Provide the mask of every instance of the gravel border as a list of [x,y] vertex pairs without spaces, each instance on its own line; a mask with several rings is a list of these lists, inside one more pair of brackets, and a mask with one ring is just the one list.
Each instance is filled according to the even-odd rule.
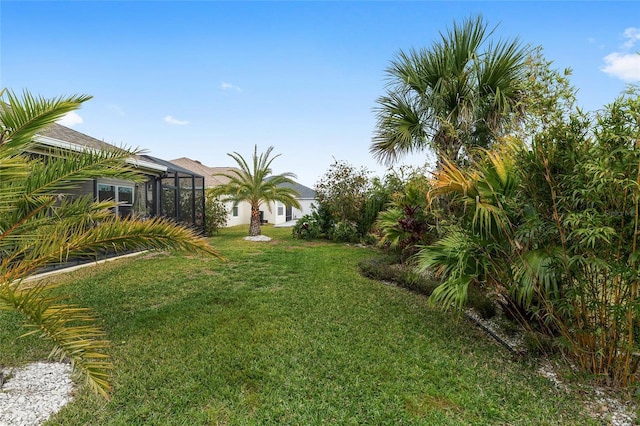
[[37,426],[42,424],[51,416],[61,410],[63,406],[73,399],[75,386],[71,378],[72,369],[70,363],[50,362],[35,362],[22,367],[14,368],[1,368],[0,375],[5,382],[0,387],[0,425],[7,426]]

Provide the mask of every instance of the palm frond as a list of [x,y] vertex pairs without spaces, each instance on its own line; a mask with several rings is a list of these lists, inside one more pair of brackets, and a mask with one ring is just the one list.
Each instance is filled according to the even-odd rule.
[[112,369],[111,358],[104,352],[109,346],[104,333],[99,327],[95,326],[96,320],[88,309],[65,303],[63,297],[51,295],[51,291],[55,286],[41,282],[25,284],[20,282],[8,282],[4,279],[0,285],[0,309],[6,310],[10,309],[20,312],[26,320],[25,326],[33,330],[27,334],[37,333],[44,335],[53,342],[55,346],[50,355],[53,358],[61,358],[65,356],[69,358],[75,371],[84,375],[91,389],[107,398],[110,388],[108,371]]
[[48,151],[45,159],[31,161],[33,167],[26,182],[26,196],[29,197],[41,194],[66,193],[70,190],[78,187],[79,183],[85,182],[98,176],[102,178],[115,178],[135,182],[140,182],[144,180],[143,176],[131,165],[127,164],[126,160],[134,156],[136,152],[118,148],[119,149],[81,152],[70,152],[57,149]]
[[377,223],[378,228],[382,230],[382,237],[380,241],[380,245],[388,244],[392,247],[396,247],[406,236],[407,233],[400,228],[399,221],[404,215],[403,209],[397,208],[390,208],[381,212],[380,212],[376,223]]
[[29,91],[24,90],[21,99],[12,91],[5,89],[0,92],[0,121],[3,127],[3,132],[0,137],[0,145],[5,145],[5,149],[24,151],[33,141],[34,136],[42,129],[53,123],[67,113],[78,109],[82,103],[90,99],[89,95],[76,95],[51,99],[33,96]]
[[378,162],[390,165],[407,154],[426,148],[428,143],[428,136],[425,130],[425,126],[428,121],[428,115],[420,108],[419,99],[408,95],[389,92],[386,96],[378,99],[377,118],[378,122],[375,134],[370,148],[370,152]]
[[468,290],[469,286],[473,281],[475,277],[462,275],[449,278],[435,288],[429,298],[429,302],[445,309],[452,307],[458,310],[462,310],[466,304],[468,297]]
[[8,271],[17,271],[23,276],[47,264],[62,262],[77,256],[94,256],[106,252],[113,252],[117,253],[145,249],[169,249],[211,255],[223,259],[219,252],[212,248],[206,239],[199,236],[192,230],[177,226],[167,219],[158,218],[142,221],[132,218],[115,218],[94,223],[88,222],[80,223],[76,220],[72,225],[69,221],[59,221],[42,229],[47,232],[47,237],[31,240],[29,246],[20,251],[20,256],[4,259],[2,263]]
[[512,293],[512,297],[524,306],[530,306],[535,297],[547,298],[552,300],[559,295],[559,286],[560,278],[558,274],[557,266],[561,263],[562,250],[558,248],[546,248],[542,249],[531,250],[516,258],[512,267],[514,279],[517,284],[511,288]]
[[444,194],[456,194],[466,198],[474,199],[478,195],[477,188],[477,175],[464,170],[445,158],[441,165],[441,169],[436,171],[431,182],[431,188],[426,197],[430,202],[437,197]]

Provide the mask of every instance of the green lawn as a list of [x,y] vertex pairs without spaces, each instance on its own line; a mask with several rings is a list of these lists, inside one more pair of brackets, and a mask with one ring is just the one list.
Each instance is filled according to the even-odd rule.
[[[271,243],[244,242],[245,227],[227,230],[211,240],[229,260],[225,262],[186,255],[144,255],[88,268],[63,276],[64,290],[74,295],[75,302],[95,309],[112,342],[114,393],[108,403],[83,390],[49,424],[72,425],[247,425],[314,425],[318,424],[365,425],[498,425],[591,424],[577,396],[566,395],[527,364],[510,360],[509,354],[463,320],[428,308],[424,297],[358,276],[356,262],[373,255],[372,250],[339,244],[297,241],[290,238],[290,229],[264,228],[264,234],[275,238]],[[16,315],[0,313],[0,358],[5,365],[46,358],[49,343],[31,337],[16,340],[22,331],[16,326]]]

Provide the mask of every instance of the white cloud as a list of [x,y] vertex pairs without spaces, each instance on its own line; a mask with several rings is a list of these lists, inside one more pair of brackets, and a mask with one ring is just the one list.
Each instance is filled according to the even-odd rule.
[[168,115],[164,117],[164,121],[169,124],[174,125],[186,125],[190,122],[182,120],[179,120],[175,118],[170,115]]
[[221,89],[224,90],[234,90],[238,92],[242,92],[242,90],[241,88],[237,86],[227,82],[223,82],[222,84],[221,82]]
[[630,49],[633,47],[636,42],[640,41],[640,28],[637,28],[632,27],[625,29],[624,34],[623,32],[624,37],[628,39],[624,44],[624,48]]
[[640,81],[640,54],[632,53],[634,54],[623,54],[615,52],[603,58],[606,64],[601,70],[610,75],[621,79],[627,82],[631,82]]
[[121,116],[125,116],[125,113],[118,105],[114,104],[110,104],[106,106],[109,110],[114,112],[118,115]]
[[83,123],[83,120],[81,116],[74,111],[71,111],[66,114],[58,120],[57,119],[57,123],[67,127],[71,127],[75,125]]
[[621,51],[611,53],[603,58],[605,65],[599,69],[611,76],[621,79],[626,82],[633,82],[640,81],[640,53],[634,52],[629,52],[640,39],[640,28],[629,27],[624,31],[623,35],[626,40],[622,47]]

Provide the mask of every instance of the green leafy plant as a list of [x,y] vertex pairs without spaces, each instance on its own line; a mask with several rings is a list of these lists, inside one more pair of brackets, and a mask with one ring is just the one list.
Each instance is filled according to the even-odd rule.
[[350,221],[356,223],[360,220],[367,201],[369,191],[371,186],[371,182],[369,178],[369,171],[365,168],[357,168],[347,162],[335,160],[331,165],[328,170],[315,185],[316,196],[318,205],[326,211],[334,222]]
[[322,238],[323,234],[321,225],[317,219],[313,214],[308,214],[310,215],[305,215],[298,220],[292,229],[292,233],[294,237],[299,239],[310,240]]
[[207,236],[212,236],[217,233],[226,226],[229,213],[224,205],[219,198],[212,194],[210,190],[207,190],[205,197],[205,230]]
[[386,209],[379,214],[376,225],[381,235],[380,246],[399,250],[405,260],[416,253],[418,246],[427,244],[435,240],[437,233],[436,224],[438,216],[434,208],[428,209],[426,193],[429,189],[428,180],[424,174],[413,174],[403,187],[401,192],[396,193]]
[[360,238],[360,234],[357,227],[356,223],[349,221],[340,221],[335,224],[331,229],[329,233],[329,238],[334,241],[341,242],[345,242],[352,243],[359,242]]

